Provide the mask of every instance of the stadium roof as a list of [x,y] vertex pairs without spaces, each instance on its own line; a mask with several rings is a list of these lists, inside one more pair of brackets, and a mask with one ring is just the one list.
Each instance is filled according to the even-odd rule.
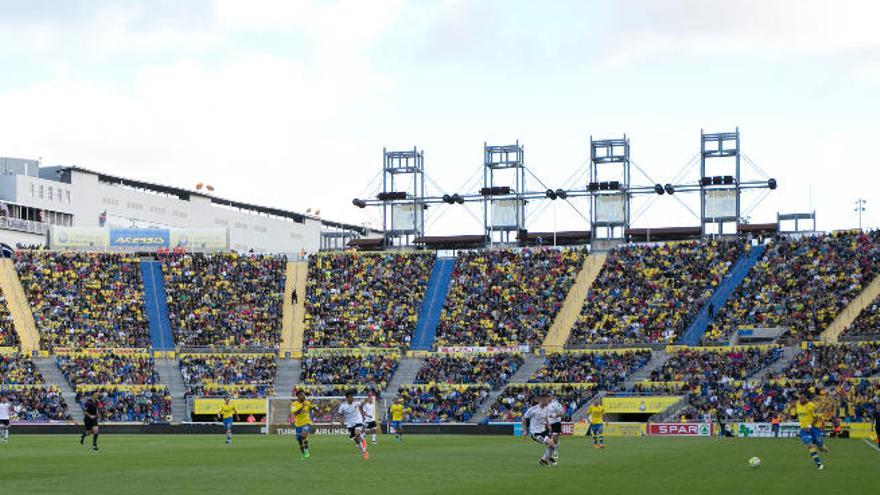
[[69,171],[73,171],[97,175],[100,182],[119,185],[177,197],[182,200],[189,201],[192,196],[204,197],[208,199],[214,204],[290,219],[297,223],[304,223],[306,218],[319,221],[325,226],[357,231],[364,235],[368,229],[362,226],[322,219],[317,217],[278,208],[262,206],[223,198],[197,191],[171,186],[164,185],[107,174],[78,166],[61,166],[58,171],[59,175]]

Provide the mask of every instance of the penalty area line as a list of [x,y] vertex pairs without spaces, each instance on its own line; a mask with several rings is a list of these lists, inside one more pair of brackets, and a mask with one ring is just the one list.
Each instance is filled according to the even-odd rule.
[[864,443],[870,447],[877,452],[880,453],[880,448],[868,439],[867,438],[863,438]]

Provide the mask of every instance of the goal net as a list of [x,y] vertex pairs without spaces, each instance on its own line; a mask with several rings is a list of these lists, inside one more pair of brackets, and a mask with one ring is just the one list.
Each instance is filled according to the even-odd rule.
[[[347,429],[340,423],[337,413],[340,403],[345,400],[345,396],[308,396],[307,399],[314,405],[311,412],[312,426],[311,434],[337,435],[348,434]],[[266,434],[291,435],[295,434],[294,427],[290,421],[290,406],[295,397],[272,397],[267,399]],[[382,400],[377,399],[376,408],[376,419],[378,423],[382,417],[385,408]],[[366,401],[366,396],[354,396],[355,401]]]

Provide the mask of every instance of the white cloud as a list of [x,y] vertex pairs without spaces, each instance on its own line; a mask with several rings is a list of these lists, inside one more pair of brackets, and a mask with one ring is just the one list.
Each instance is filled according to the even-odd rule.
[[794,2],[775,0],[740,0],[724,2],[709,2],[701,0],[635,0],[626,2],[615,2],[613,15],[616,21],[607,23],[601,34],[608,37],[606,48],[616,54],[615,62],[647,59],[662,53],[690,53],[719,55],[733,53],[760,53],[764,55],[799,55],[857,54],[864,51],[880,48],[880,40],[875,21],[880,15],[880,2],[854,0],[801,0]]

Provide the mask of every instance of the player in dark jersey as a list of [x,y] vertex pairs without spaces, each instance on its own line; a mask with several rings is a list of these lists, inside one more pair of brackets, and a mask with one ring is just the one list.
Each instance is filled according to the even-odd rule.
[[99,434],[99,394],[96,390],[83,406],[84,412],[84,430],[81,436],[80,443],[84,444],[85,439],[88,435],[92,435],[92,450],[97,451],[98,447],[97,443]]

